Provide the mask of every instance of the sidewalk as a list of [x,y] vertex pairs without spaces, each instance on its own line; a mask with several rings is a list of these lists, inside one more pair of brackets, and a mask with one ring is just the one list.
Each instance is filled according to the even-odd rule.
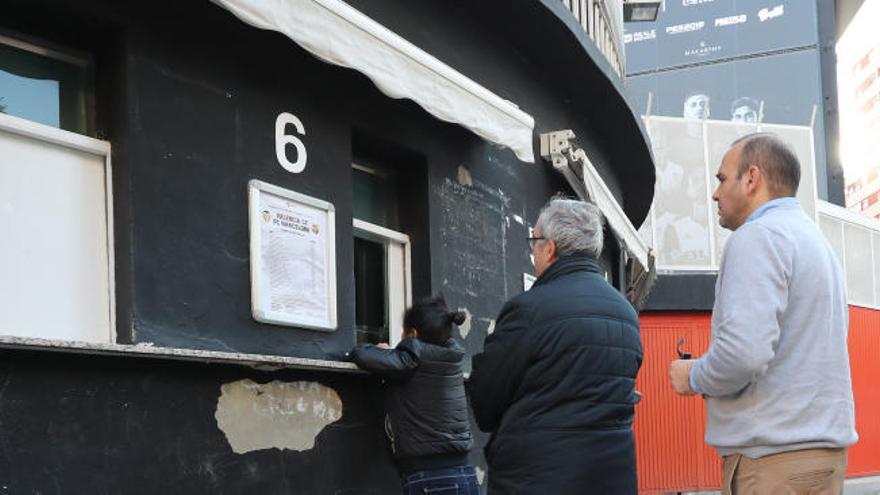
[[844,495],[880,495],[880,476],[870,476],[866,477],[849,479],[845,482]]
[[[845,480],[844,495],[880,495],[880,476],[867,476],[869,477],[852,478]],[[702,491],[700,492],[684,492],[685,495],[720,495],[719,491]]]

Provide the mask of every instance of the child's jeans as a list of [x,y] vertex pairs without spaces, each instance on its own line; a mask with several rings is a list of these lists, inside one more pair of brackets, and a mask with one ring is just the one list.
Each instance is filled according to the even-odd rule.
[[474,467],[469,465],[459,467],[418,471],[402,477],[402,487],[404,495],[480,495],[480,489]]

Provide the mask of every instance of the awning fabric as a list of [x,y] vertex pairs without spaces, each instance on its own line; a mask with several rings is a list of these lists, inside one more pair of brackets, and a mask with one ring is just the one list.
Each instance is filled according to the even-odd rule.
[[648,248],[636,229],[626,216],[596,169],[587,158],[583,150],[577,150],[581,156],[583,164],[582,172],[583,182],[589,197],[603,212],[609,225],[631,257],[637,259],[643,267],[648,268],[649,264]]
[[323,61],[356,70],[369,77],[382,92],[392,98],[407,98],[416,102],[429,113],[442,120],[461,125],[488,141],[511,149],[521,161],[534,163],[533,137],[534,119],[511,102],[501,98],[347,4],[339,0],[211,0],[235,15],[244,22],[255,27],[280,32]]

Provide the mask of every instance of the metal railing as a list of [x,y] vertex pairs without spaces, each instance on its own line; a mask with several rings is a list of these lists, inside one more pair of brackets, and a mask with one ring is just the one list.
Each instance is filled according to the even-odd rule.
[[622,0],[561,0],[611,65],[617,75],[622,78],[625,63],[622,39]]

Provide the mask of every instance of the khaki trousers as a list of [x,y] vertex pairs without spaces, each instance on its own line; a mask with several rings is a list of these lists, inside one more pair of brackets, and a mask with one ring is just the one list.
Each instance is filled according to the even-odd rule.
[[723,462],[722,495],[728,495],[808,495],[842,495],[847,462],[847,449],[809,449],[770,455],[755,459],[739,455],[724,456]]

